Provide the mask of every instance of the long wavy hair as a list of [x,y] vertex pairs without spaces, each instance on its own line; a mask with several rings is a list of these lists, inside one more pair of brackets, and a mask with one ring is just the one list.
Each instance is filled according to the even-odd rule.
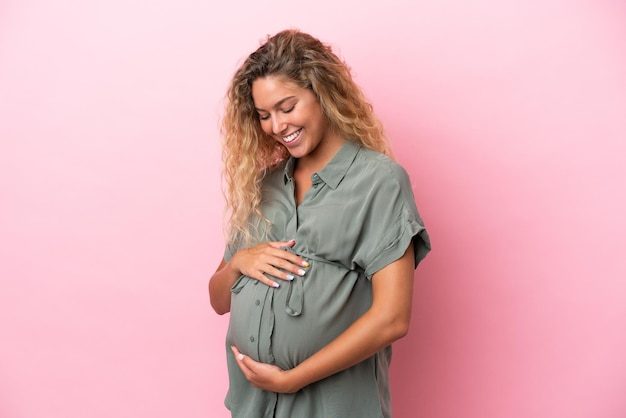
[[[330,127],[344,138],[385,154],[392,156],[391,148],[385,137],[381,123],[375,115],[372,107],[357,84],[353,81],[349,66],[332,52],[332,48],[310,35],[297,30],[285,30],[270,37],[254,52],[250,54],[236,72],[227,91],[225,111],[221,127],[224,169],[223,173],[226,203],[226,234],[229,242],[242,241],[249,245],[254,241],[251,227],[256,229],[254,235],[259,236],[260,228],[266,231],[272,223],[260,213],[261,193],[261,182],[268,169],[285,160],[289,155],[286,148],[271,138],[263,132],[252,98],[252,84],[256,79],[269,76],[281,76],[301,87],[312,90],[319,103]],[[251,224],[251,215],[256,215],[257,222]]]

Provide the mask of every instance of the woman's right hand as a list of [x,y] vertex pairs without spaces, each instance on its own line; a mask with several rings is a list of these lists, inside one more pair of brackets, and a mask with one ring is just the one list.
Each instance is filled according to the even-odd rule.
[[296,244],[294,239],[289,241],[267,242],[248,248],[239,251],[231,258],[230,263],[233,269],[237,270],[242,274],[272,287],[279,287],[279,283],[267,276],[269,275],[284,280],[289,281],[294,279],[294,275],[303,276],[306,272],[305,268],[309,266],[308,262],[290,251],[283,250],[281,247],[292,247]]
[[241,250],[231,257],[228,263],[223,259],[215,272],[209,281],[209,290],[211,305],[217,313],[221,315],[230,311],[231,297],[231,287],[242,274],[272,287],[279,287],[278,283],[267,275],[284,280],[292,280],[295,275],[301,276],[305,274],[305,268],[309,266],[308,262],[295,254],[282,248],[287,247],[292,248],[295,244],[295,240],[284,242],[267,242],[245,249]]

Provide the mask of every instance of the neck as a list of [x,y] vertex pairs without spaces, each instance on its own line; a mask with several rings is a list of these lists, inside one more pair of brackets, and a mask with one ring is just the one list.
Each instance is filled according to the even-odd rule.
[[315,152],[298,159],[296,167],[297,170],[312,173],[320,170],[330,161],[343,145],[347,141],[337,134],[333,132],[323,139],[323,146],[318,146]]

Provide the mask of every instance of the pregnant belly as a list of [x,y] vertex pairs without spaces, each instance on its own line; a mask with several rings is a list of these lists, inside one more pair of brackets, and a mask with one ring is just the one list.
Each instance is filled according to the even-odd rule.
[[[346,329],[368,309],[371,304],[371,282],[355,273],[349,271],[341,276],[335,270],[333,275],[316,274],[304,278],[297,278],[291,283],[282,282],[278,289],[271,288],[247,278],[237,293],[233,294],[228,342],[235,345],[244,353],[259,361],[273,363],[284,369],[293,368],[332,341]],[[323,273],[322,269],[318,269],[317,273]]]

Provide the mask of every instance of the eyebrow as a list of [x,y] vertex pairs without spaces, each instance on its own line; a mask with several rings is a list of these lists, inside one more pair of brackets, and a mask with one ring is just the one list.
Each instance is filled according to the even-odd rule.
[[[275,109],[279,107],[285,102],[290,99],[297,97],[295,96],[288,96],[278,101],[273,107]],[[255,109],[257,112],[262,111],[266,111],[263,109],[255,107]]]

